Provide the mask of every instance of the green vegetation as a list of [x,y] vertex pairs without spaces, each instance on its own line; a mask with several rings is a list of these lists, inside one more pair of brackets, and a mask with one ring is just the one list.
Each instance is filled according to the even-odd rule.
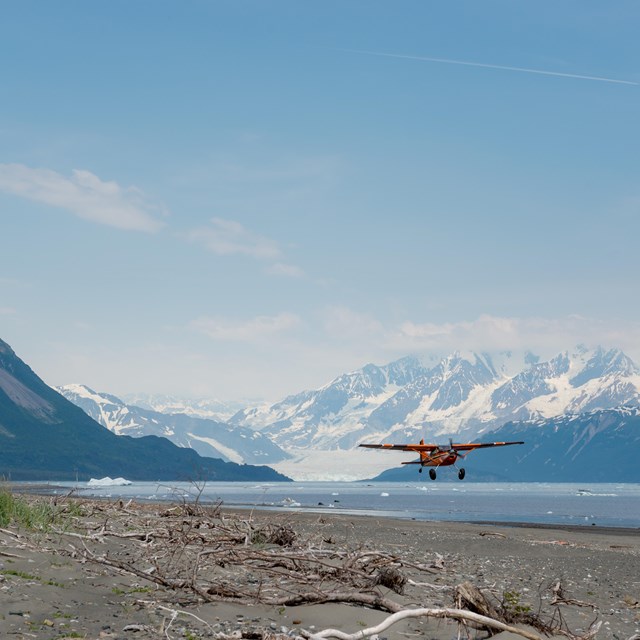
[[0,489],[0,526],[6,527],[12,522],[28,529],[37,530],[47,530],[55,520],[55,510],[50,503],[38,501],[31,504],[24,498],[15,496],[10,492],[5,489]]
[[59,505],[45,499],[30,500],[22,496],[17,496],[3,486],[0,490],[0,527],[5,527],[12,523],[30,530],[41,531],[48,531],[54,525],[66,527],[71,517],[82,515],[82,507],[72,501]]
[[25,572],[13,570],[2,570],[2,575],[19,577],[27,580],[40,581],[39,577]]
[[0,569],[0,575],[18,577],[27,580],[36,581],[47,585],[59,587],[63,588],[66,586],[64,584],[50,579],[46,580],[38,576],[19,571],[7,569]]
[[150,593],[154,588],[147,586],[138,586],[125,590],[115,586],[110,591],[116,595],[122,596],[129,595],[139,593]]
[[531,607],[522,604],[521,599],[521,594],[517,591],[505,591],[503,594],[503,610],[512,614],[526,614],[531,612]]

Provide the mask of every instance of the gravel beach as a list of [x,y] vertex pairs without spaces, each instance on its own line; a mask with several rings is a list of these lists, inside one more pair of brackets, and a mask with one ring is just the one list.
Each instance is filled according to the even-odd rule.
[[[333,628],[352,634],[377,625],[392,614],[360,603],[332,601],[303,604],[273,604],[276,597],[290,598],[296,588],[312,595],[324,590],[346,591],[332,576],[349,574],[348,592],[374,595],[403,609],[454,607],[457,585],[471,584],[505,610],[538,616],[578,635],[586,633],[595,620],[601,623],[596,638],[625,640],[640,632],[640,530],[514,526],[489,523],[428,522],[292,512],[218,510],[194,514],[183,505],[116,503],[78,500],[64,524],[39,532],[9,525],[0,530],[0,638],[170,639],[294,637]],[[421,618],[401,621],[379,634],[386,638],[457,638],[458,622]],[[487,637],[486,630],[464,630],[473,637]],[[315,564],[307,564],[304,554],[313,554]],[[238,602],[238,593],[250,595]]]

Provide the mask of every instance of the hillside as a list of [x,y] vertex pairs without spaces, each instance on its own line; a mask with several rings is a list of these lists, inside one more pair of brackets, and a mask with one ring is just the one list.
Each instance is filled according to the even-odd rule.
[[[612,411],[610,420],[628,419],[628,412],[640,407],[640,374],[637,365],[619,349],[575,347],[545,361],[531,353],[471,354],[454,353],[442,359],[424,362],[410,356],[382,366],[369,364],[353,372],[342,374],[319,389],[303,391],[276,403],[240,410],[226,423],[179,414],[156,412],[126,404],[114,396],[93,391],[81,385],[68,385],[60,390],[104,426],[123,435],[166,435],[179,445],[196,449],[199,453],[249,463],[262,462],[297,480],[355,480],[373,477],[387,469],[401,478],[414,477],[392,469],[408,458],[406,454],[359,449],[359,443],[416,442],[423,438],[429,442],[493,440],[525,440],[528,444],[515,450],[474,452],[464,466],[473,480],[554,479],[558,481],[600,481],[609,479],[609,466],[597,462],[606,437],[620,447],[635,446],[634,425],[608,431],[598,425],[599,438],[591,438],[589,430],[579,428],[580,419],[592,425],[600,411]],[[640,479],[625,463],[616,466],[617,477]],[[516,426],[527,433],[514,435],[502,430]],[[169,407],[189,405],[174,398]],[[438,473],[438,479],[446,479],[446,473]],[[404,473],[417,470],[412,465]],[[574,447],[569,452],[569,437]]]
[[115,435],[94,421],[81,410],[43,382],[13,351],[6,343],[0,340],[0,475],[15,480],[57,480],[111,476],[122,476],[132,480],[246,480],[275,481],[288,479],[267,467],[243,465],[202,457],[192,450],[178,447],[165,438],[151,436],[136,438]]
[[383,366],[369,364],[353,372],[342,374],[319,389],[303,391],[274,404],[266,404],[241,410],[229,421],[235,425],[251,427],[268,436],[294,458],[277,464],[277,470],[297,479],[356,479],[369,478],[396,464],[397,454],[357,450],[360,443],[417,442],[424,438],[427,442],[446,443],[449,438],[469,442],[479,439],[514,439],[498,437],[495,431],[510,422],[554,420],[600,410],[640,406],[640,372],[635,363],[619,349],[579,345],[545,360],[532,353],[463,354],[456,352],[444,358],[424,361],[410,356]]
[[[524,440],[526,445],[507,449],[488,449],[472,453],[468,458],[458,463],[467,470],[467,478],[472,481],[563,482],[640,482],[640,472],[634,452],[640,451],[640,410],[636,407],[624,407],[619,409],[599,410],[577,415],[534,421],[510,422],[481,440],[507,441]],[[378,481],[409,481],[418,479],[417,467],[412,465],[387,470],[372,479]],[[457,480],[456,474],[442,467],[438,474],[438,480]],[[411,459],[411,454],[405,454],[405,459]]]
[[148,435],[158,435],[168,439],[178,446],[192,448],[201,455],[239,463],[252,464],[270,464],[284,460],[289,457],[281,448],[261,433],[246,427],[234,426],[209,418],[205,418],[174,411],[173,405],[167,408],[168,412],[160,412],[125,403],[117,397],[106,393],[99,393],[84,385],[72,384],[56,388],[64,397],[82,409],[97,422],[116,434],[137,437]]
[[366,439],[394,440],[446,438],[455,433],[469,439],[498,428],[507,422],[548,418],[628,405],[640,407],[640,371],[633,361],[620,350],[579,346],[543,361],[529,353],[520,361],[512,354],[503,354],[499,357],[473,353],[467,354],[454,353],[432,364],[424,364],[416,358],[409,357],[381,366],[370,364],[359,370],[341,375],[319,389],[301,392],[272,405],[264,405],[240,411],[231,419],[232,423],[258,429],[286,448],[349,449]]

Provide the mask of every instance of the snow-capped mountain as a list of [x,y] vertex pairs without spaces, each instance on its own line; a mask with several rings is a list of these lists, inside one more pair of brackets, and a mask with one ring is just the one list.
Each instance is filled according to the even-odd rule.
[[614,409],[598,409],[574,415],[568,415],[551,418],[508,423],[490,435],[498,440],[524,440],[525,444],[516,456],[499,457],[496,451],[487,451],[487,456],[478,456],[472,461],[475,466],[511,479],[520,481],[591,482],[637,482],[640,476],[634,452],[640,451],[640,408],[628,406]]
[[[493,354],[459,353],[426,362],[410,356],[383,366],[369,364],[356,371],[341,375],[318,390],[306,390],[274,404],[264,404],[240,410],[225,423],[179,414],[168,414],[137,407],[106,394],[97,394],[84,387],[69,385],[59,391],[105,426],[119,433],[164,435],[182,446],[190,446],[203,455],[253,463],[268,463],[285,475],[300,480],[350,480],[368,478],[401,462],[401,456],[356,448],[361,442],[416,442],[422,438],[433,441],[491,439],[499,437],[495,431],[510,422],[557,420],[567,416],[623,407],[640,407],[640,370],[621,350],[579,346],[546,360],[530,352]],[[181,405],[155,400],[155,406],[169,411]]]
[[220,422],[225,422],[236,413],[246,407],[252,405],[251,401],[226,402],[218,399],[200,398],[185,398],[172,395],[160,394],[150,394],[138,393],[121,396],[124,403],[149,410],[167,414],[182,414],[194,417],[210,419]]
[[122,476],[134,481],[164,480],[199,481],[206,480],[263,482],[284,481],[289,480],[268,467],[245,465],[199,456],[194,450],[178,447],[166,439],[157,437],[121,438],[106,429],[45,383],[5,342],[0,340],[0,475],[11,480],[69,480],[84,481],[93,478]]
[[340,376],[320,389],[290,396],[277,404],[242,410],[230,419],[230,423],[260,430],[286,449],[350,449],[363,441],[404,441],[423,437],[431,439],[453,436],[472,438],[496,429],[508,421],[539,419],[628,405],[640,406],[640,372],[634,362],[618,349],[588,349],[580,345],[571,352],[564,352],[547,361],[541,361],[531,354],[527,354],[519,371],[510,375],[505,372],[514,366],[496,365],[488,354],[452,354],[432,366],[426,366],[414,358],[406,358],[384,366],[367,365],[358,371]]
[[[487,449],[464,461],[468,476],[476,480],[530,482],[543,480],[549,482],[637,482],[640,477],[636,458],[632,453],[640,450],[640,407],[621,407],[616,409],[605,409],[551,418],[507,423],[484,439],[495,439],[499,441],[524,441],[525,445],[505,454],[505,450]],[[373,479],[380,481],[414,481],[417,474],[414,469],[403,467],[388,470]],[[441,479],[457,482],[457,475],[443,473]]]
[[179,446],[192,448],[201,455],[238,463],[257,464],[268,464],[284,460],[289,456],[266,436],[252,429],[178,413],[166,414],[127,404],[113,395],[96,392],[84,385],[72,384],[56,388],[58,392],[83,410],[98,423],[117,434],[138,437],[148,435],[164,436]]

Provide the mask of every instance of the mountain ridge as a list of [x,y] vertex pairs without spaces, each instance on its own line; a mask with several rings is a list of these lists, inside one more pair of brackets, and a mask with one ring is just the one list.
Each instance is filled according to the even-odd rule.
[[133,480],[257,480],[276,481],[289,479],[268,467],[255,467],[201,457],[193,450],[178,447],[166,439],[155,436],[136,438],[116,436],[90,418],[87,414],[42,381],[29,366],[18,357],[8,344],[0,339],[0,476],[16,480],[55,480],[88,479],[92,477],[123,476]]
[[201,455],[238,463],[253,464],[267,464],[284,460],[289,456],[283,450],[261,433],[246,427],[232,427],[225,423],[215,420],[182,413],[167,413],[155,411],[126,403],[115,395],[95,391],[86,385],[70,384],[56,388],[65,398],[81,408],[97,422],[116,434],[137,437],[148,435],[155,435],[165,437],[178,446],[192,448]]
[[[640,370],[620,349],[579,345],[545,360],[527,351],[519,362],[512,353],[500,353],[497,362],[493,355],[455,352],[426,366],[416,358],[408,357],[379,367],[371,364],[351,373],[341,375],[318,389],[292,395],[277,403],[244,409],[231,418],[230,423],[254,428],[266,434],[293,456],[293,460],[280,463],[275,467],[293,477],[311,480],[329,476],[345,480],[345,465],[355,479],[371,477],[371,471],[391,466],[395,463],[378,456],[363,456],[356,447],[363,442],[417,442],[421,439],[444,443],[451,437],[459,441],[472,441],[485,436],[500,439],[495,432],[506,423],[527,420],[550,419],[602,409],[614,409],[621,406],[640,406]],[[391,374],[402,371],[401,379]]]
[[[393,466],[399,458],[385,452],[366,452],[356,446],[363,442],[416,442],[423,438],[429,441],[446,443],[451,436],[457,441],[471,441],[479,439],[509,439],[498,436],[504,424],[526,422],[531,426],[538,421],[561,421],[568,416],[587,414],[592,411],[640,406],[640,369],[619,349],[579,345],[546,359],[533,354],[455,352],[426,364],[414,356],[408,356],[384,365],[367,364],[358,370],[340,375],[318,389],[301,391],[274,403],[265,403],[238,411],[229,420],[229,429],[250,429],[275,442],[289,457],[272,465],[282,473],[300,480],[351,480],[371,477],[375,472]],[[500,465],[506,460],[504,452],[495,462]],[[551,447],[551,441],[545,441],[545,447]]]
[[[370,364],[352,373],[342,375],[315,391],[306,391],[288,397],[278,403],[241,410],[230,419],[231,424],[251,427],[269,434],[277,443],[285,440],[303,448],[317,446],[341,449],[354,447],[362,437],[394,438],[403,436],[432,438],[460,434],[471,438],[492,430],[511,420],[523,420],[583,412],[596,408],[611,408],[625,404],[640,405],[640,370],[621,350],[598,347],[592,350],[576,349],[572,355],[567,350],[546,361],[533,363],[512,376],[499,373],[487,354],[472,354],[473,360],[456,353],[444,358],[433,367],[425,367],[415,359],[404,359],[379,367]],[[399,384],[388,372],[403,362],[403,384]]]
[[[487,449],[460,463],[475,481],[552,482],[639,482],[640,476],[635,457],[631,452],[640,450],[640,407],[620,407],[615,409],[594,410],[589,412],[553,418],[507,423],[480,441],[494,439],[501,441],[524,440],[525,445],[507,455],[502,451]],[[374,481],[400,481],[415,480],[415,470],[403,468],[392,468],[370,479]],[[457,476],[443,469],[439,475],[440,479],[449,480]]]

